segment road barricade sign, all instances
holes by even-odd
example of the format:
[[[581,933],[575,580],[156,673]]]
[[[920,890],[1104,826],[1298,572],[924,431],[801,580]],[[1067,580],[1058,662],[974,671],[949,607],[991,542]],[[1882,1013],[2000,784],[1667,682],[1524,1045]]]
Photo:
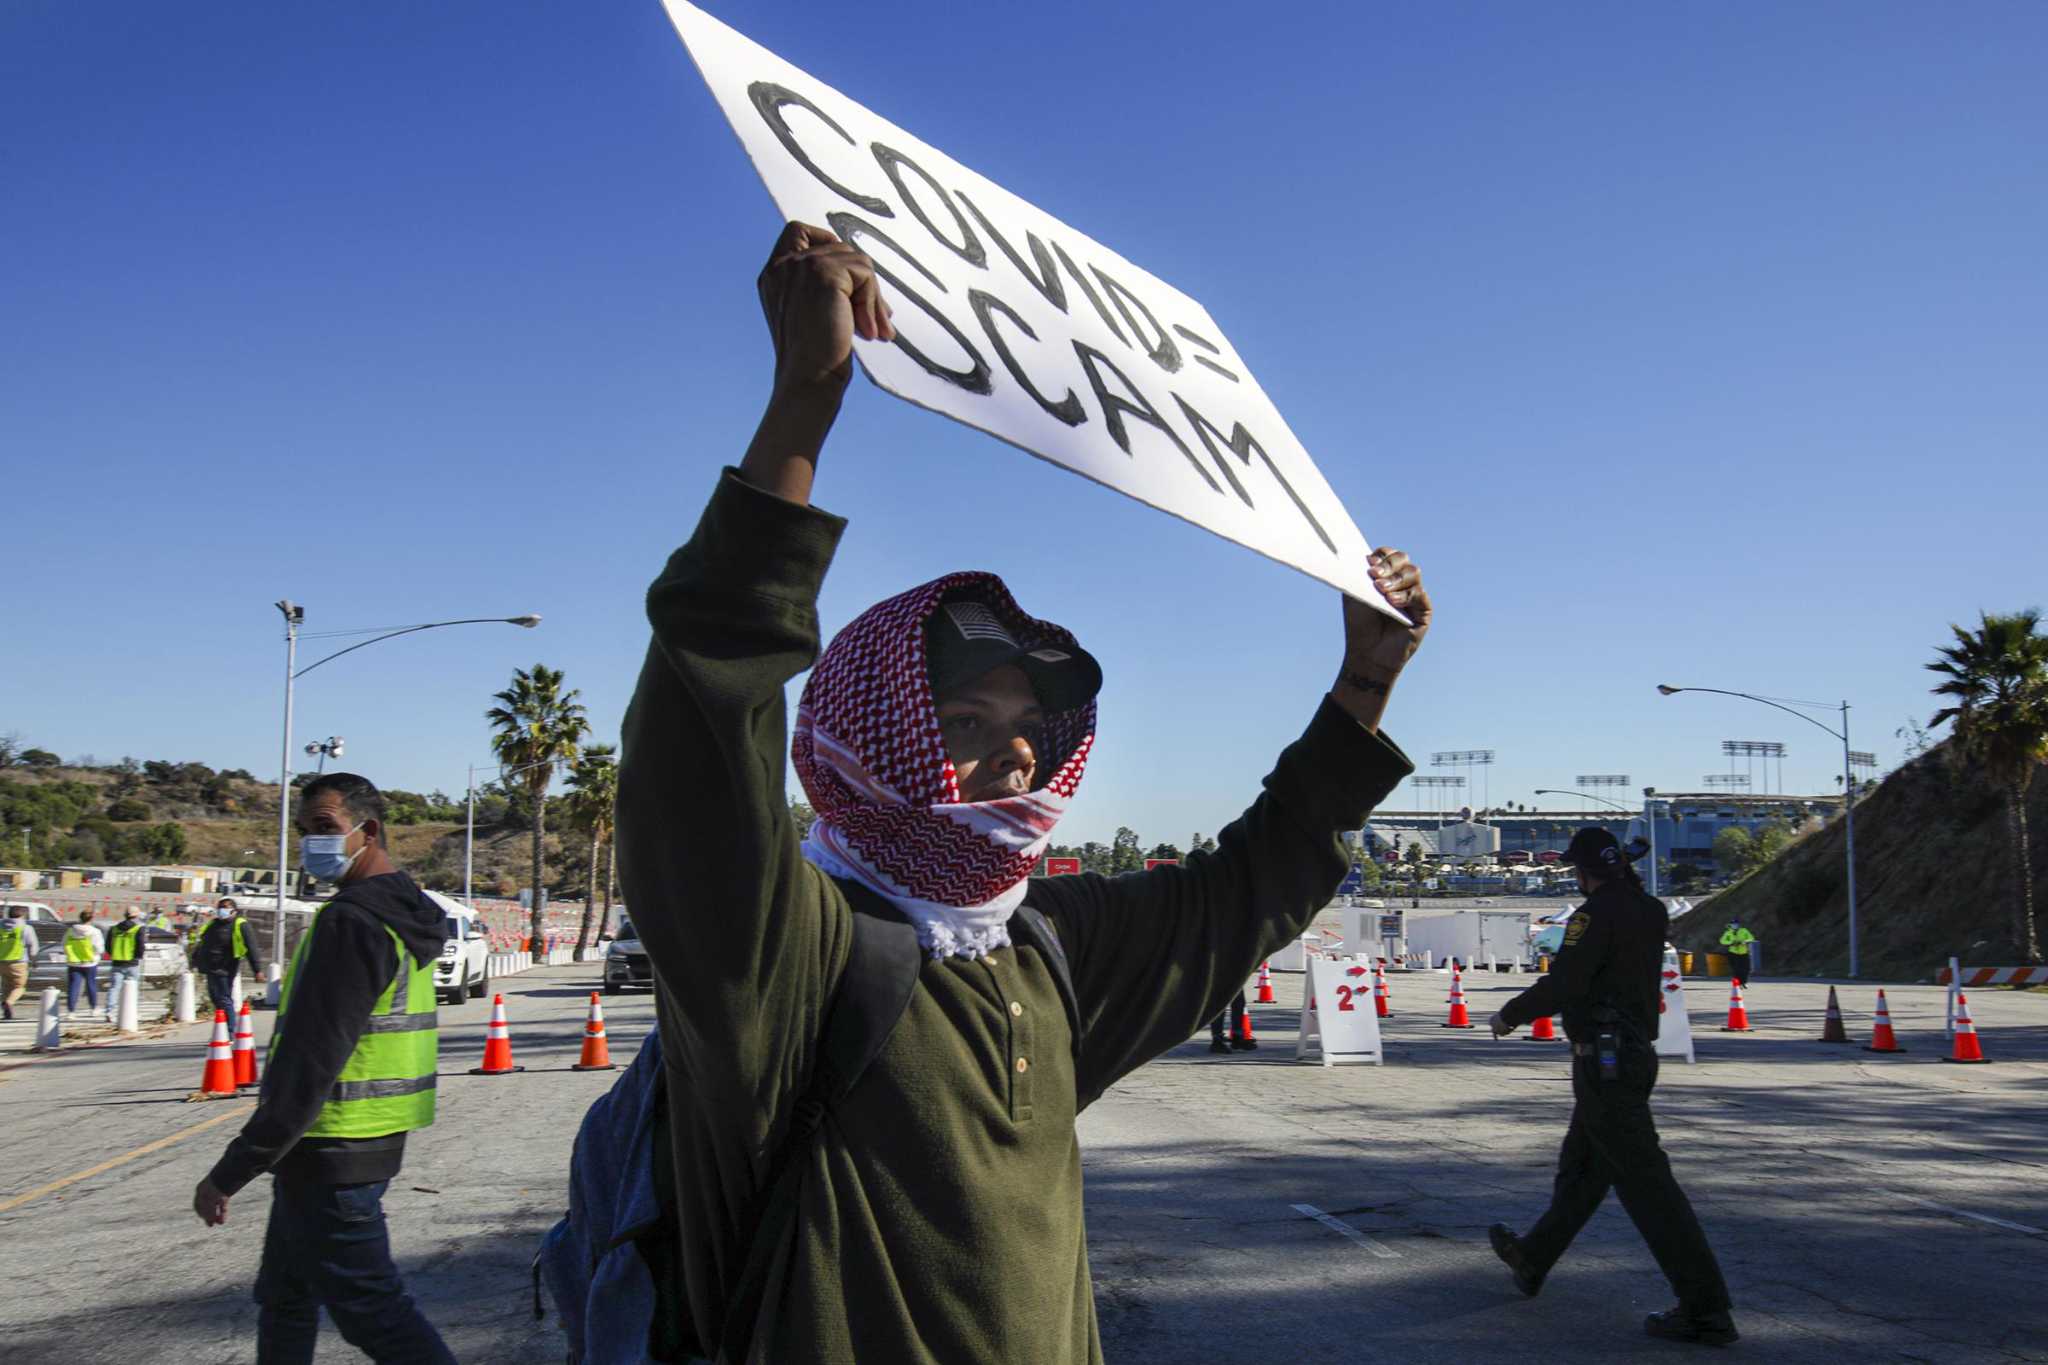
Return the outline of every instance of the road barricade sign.
[[[1654,1051],[1657,1056],[1679,1058],[1690,1064],[1697,1062],[1684,991],[1684,979],[1676,951],[1667,951],[1661,968],[1658,1025]]]
[[[1324,1067],[1346,1064],[1384,1065],[1383,1045],[1373,1002],[1371,968],[1360,959],[1310,958],[1296,1052],[1296,1061],[1306,1060],[1313,1041]]]

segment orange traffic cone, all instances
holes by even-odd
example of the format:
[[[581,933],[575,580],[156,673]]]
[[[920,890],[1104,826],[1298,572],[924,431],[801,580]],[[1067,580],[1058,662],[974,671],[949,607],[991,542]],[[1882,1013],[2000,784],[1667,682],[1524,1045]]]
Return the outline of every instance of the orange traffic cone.
[[[495,994],[492,1013],[487,1026],[486,1043],[482,1065],[471,1069],[469,1074],[482,1075],[502,1075],[523,1071],[524,1067],[513,1065],[508,1023],[502,994]]]
[[[1252,1016],[1248,1005],[1241,1013],[1238,1020],[1237,1035],[1232,1044],[1236,1050],[1254,1050],[1257,1045],[1253,1029]]]
[[[1470,1020],[1467,1005],[1463,994],[1460,975],[1454,971],[1449,1016],[1442,1026],[1447,1028],[1468,1029],[1475,1027]]]
[[[608,1044],[599,993],[593,991],[590,996],[590,1008],[584,1036],[580,1061],[571,1069],[581,1071],[617,1069],[609,1059]]]
[[[210,1095],[232,1095],[236,1093],[235,1074],[226,1012],[216,1008],[213,1032],[209,1044],[202,1075],[201,1092]]]
[[[1537,1018],[1533,1024],[1527,1039],[1535,1041],[1556,1041],[1559,1036],[1553,1024],[1552,1016],[1546,1014]]]
[[[232,1045],[234,1081],[238,1089],[253,1088],[258,1085],[256,1052],[248,1000],[244,1000],[240,1009]]]
[[[1942,1060],[1958,1063],[1986,1063],[1990,1060],[1984,1055],[1973,1023],[1969,1016],[1966,995],[1958,992],[1952,1055]]]
[[[1897,1041],[1890,1018],[1885,993],[1881,988],[1878,992],[1873,1029],[1872,1041],[1863,1049],[1883,1053],[1898,1053],[1906,1051]]]
[[[1461,993],[1462,968],[1457,959],[1453,958],[1449,962],[1452,981],[1451,994],[1446,997],[1447,1002],[1457,1000]]]
[[[1380,959],[1375,965],[1374,978],[1374,991],[1376,1016],[1380,1018],[1392,1017],[1389,990],[1384,971],[1384,959]]]
[[[1261,963],[1256,994],[1256,1003],[1278,1003],[1272,983],[1269,963]]]
[[[1849,1043],[1838,1002],[1836,989],[1831,986],[1828,995],[1823,1033],[1820,1041],[1824,1043]]]
[[[1753,1032],[1747,1013],[1740,980],[1732,981],[1730,1004],[1726,1023],[1720,1031]]]

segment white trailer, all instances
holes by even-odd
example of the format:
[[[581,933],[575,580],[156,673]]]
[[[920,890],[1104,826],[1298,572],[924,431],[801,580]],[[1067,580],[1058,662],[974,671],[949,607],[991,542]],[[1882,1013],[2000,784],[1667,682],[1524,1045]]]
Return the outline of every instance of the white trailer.
[[[1453,910],[1432,914],[1425,910],[1410,910],[1405,917],[1406,952],[1429,952],[1438,966],[1453,957],[1468,966],[1484,966],[1490,958],[1504,966],[1510,963],[1530,965],[1529,913],[1521,910]]]

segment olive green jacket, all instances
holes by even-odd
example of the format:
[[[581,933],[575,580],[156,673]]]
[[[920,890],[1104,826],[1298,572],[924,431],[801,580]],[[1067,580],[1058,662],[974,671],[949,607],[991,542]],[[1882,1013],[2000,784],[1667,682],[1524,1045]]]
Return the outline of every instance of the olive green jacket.
[[[766,1217],[751,1268],[738,1263],[743,1218],[811,1075],[819,1030],[847,958],[852,914],[839,887],[802,858],[786,801],[786,683],[812,664],[820,647],[815,599],[845,522],[752,488],[727,470],[691,541],[673,556],[647,597],[654,637],[625,723],[617,828],[625,896],[656,973],[681,1242],[673,1269],[705,1353],[726,1361],[1055,1364],[1100,1361],[1085,1236],[1076,1114],[1119,1078],[1198,1031],[1329,899],[1349,866],[1342,839],[1411,769],[1402,752],[1325,700],[1242,816],[1218,834],[1218,849],[1148,873],[1034,880],[1028,902],[1050,918],[1072,963],[1082,1034],[1078,1049],[1053,976],[1035,949],[1012,946],[981,960],[926,961],[910,1005],[874,1065],[800,1158],[796,1200]],[[748,1321],[720,1323],[744,1279],[761,1307]]]

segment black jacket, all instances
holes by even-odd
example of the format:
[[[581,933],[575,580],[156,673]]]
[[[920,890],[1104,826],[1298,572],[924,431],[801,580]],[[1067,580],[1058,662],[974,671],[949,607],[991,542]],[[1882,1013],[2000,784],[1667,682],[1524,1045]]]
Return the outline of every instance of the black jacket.
[[[238,962],[234,949],[234,927],[242,924],[245,954],[252,971],[260,978],[265,970],[261,957],[256,926],[237,916],[222,918],[216,917],[207,924],[191,956],[192,966],[202,973],[238,971]]]
[[[1626,880],[1618,877],[1602,885],[1568,921],[1562,944],[1550,972],[1500,1010],[1503,1019],[1519,1027],[1543,1016],[1562,1013],[1566,1035],[1576,1042],[1593,1042],[1597,1029],[1593,1013],[1602,1006],[1611,1007],[1645,1046],[1655,1042],[1664,945],[1670,920],[1665,904]]]
[[[445,914],[401,871],[344,885],[319,913],[317,925],[294,972],[289,999],[277,1025],[282,1031],[262,1077],[258,1108],[207,1177],[230,1196],[266,1169],[299,1181],[347,1184],[390,1179],[402,1165],[404,1133],[369,1139],[301,1138],[316,1119],[367,1024],[375,1004],[399,966],[388,929],[395,932],[414,961],[425,966],[439,957],[445,940]]]

